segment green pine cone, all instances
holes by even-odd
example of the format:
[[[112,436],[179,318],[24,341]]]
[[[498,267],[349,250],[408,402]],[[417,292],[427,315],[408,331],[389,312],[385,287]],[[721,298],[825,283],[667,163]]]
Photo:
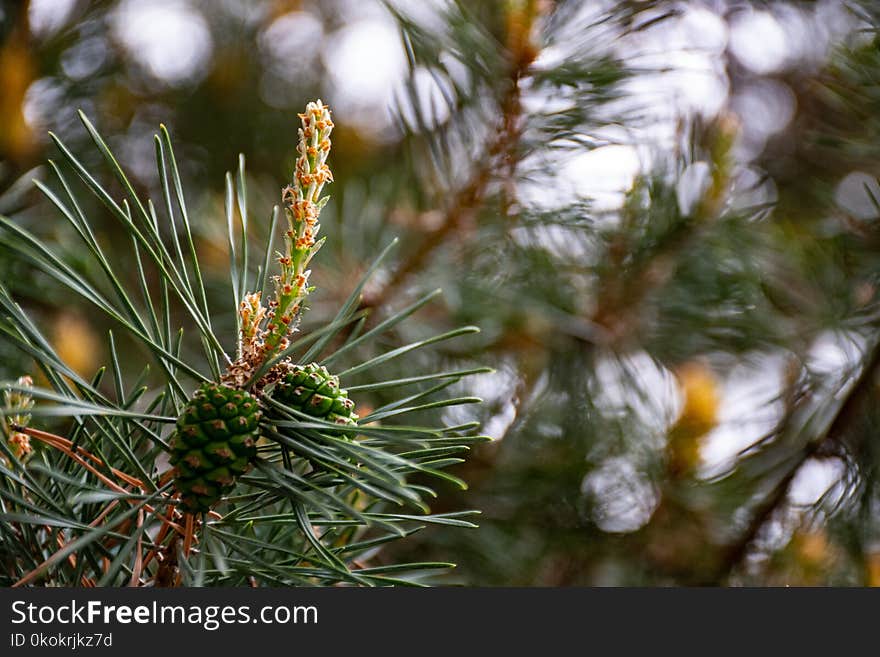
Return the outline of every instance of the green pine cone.
[[[180,493],[184,510],[191,512],[206,512],[224,495],[231,491],[237,477],[246,471],[256,454],[256,442],[259,436],[259,422],[261,414],[256,399],[245,391],[214,383],[207,383],[202,385],[185,407],[177,422],[177,429],[171,444],[172,453],[170,462],[176,469],[175,486]]]
[[[304,366],[295,365],[277,382],[271,394],[274,399],[290,407],[312,416],[331,422],[344,425],[354,425],[358,417],[354,412],[355,404],[348,397],[347,390],[341,389],[338,377],[331,375],[325,367],[312,363]]]

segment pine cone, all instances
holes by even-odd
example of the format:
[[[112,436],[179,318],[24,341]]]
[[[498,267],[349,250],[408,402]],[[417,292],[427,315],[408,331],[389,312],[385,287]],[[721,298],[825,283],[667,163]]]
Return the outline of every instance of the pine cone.
[[[259,436],[260,413],[256,399],[245,391],[213,383],[206,383],[194,394],[177,421],[177,431],[173,439],[171,463],[176,467],[175,485],[181,496],[183,508],[191,512],[207,511],[224,495],[231,491],[237,477],[246,471],[256,454],[256,441]]]
[[[271,394],[273,398],[287,406],[307,414],[333,423],[345,425],[354,425],[358,417],[354,412],[355,404],[348,397],[347,390],[341,389],[338,377],[331,375],[325,367],[313,363],[305,366],[291,366],[289,370],[276,384]]]

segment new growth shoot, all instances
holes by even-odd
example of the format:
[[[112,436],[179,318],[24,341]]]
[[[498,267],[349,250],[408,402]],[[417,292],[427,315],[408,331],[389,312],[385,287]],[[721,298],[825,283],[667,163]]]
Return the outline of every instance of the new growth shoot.
[[[321,197],[324,185],[334,179],[326,162],[331,146],[330,136],[333,126],[329,108],[318,100],[307,104],[305,112],[300,114],[301,124],[297,149],[298,155],[293,182],[282,190],[282,200],[287,223],[284,235],[284,253],[276,253],[281,272],[273,277],[274,298],[264,307],[260,292],[246,294],[239,308],[241,322],[241,337],[239,358],[224,378],[241,383],[246,380],[265,362],[288,347],[290,335],[296,330],[306,297],[314,288],[308,285],[310,273],[308,266],[323,244],[324,239],[316,239],[320,230],[319,215],[330,196]]]
[[[294,331],[303,300],[313,288],[308,287],[309,264],[325,240],[315,241],[321,226],[318,222],[320,211],[330,198],[321,196],[324,185],[332,180],[332,174],[326,161],[331,145],[329,137],[333,127],[329,109],[319,101],[307,104],[306,113],[298,114],[303,124],[299,131],[298,156],[293,184],[284,189],[282,195],[288,227],[284,237],[286,251],[277,258],[282,272],[274,277],[275,299],[269,303],[267,334],[265,339],[266,357],[286,347],[288,335]]]

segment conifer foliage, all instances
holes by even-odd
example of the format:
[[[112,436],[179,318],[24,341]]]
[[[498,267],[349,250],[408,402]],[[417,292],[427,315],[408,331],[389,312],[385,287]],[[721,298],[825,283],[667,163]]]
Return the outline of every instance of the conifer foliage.
[[[118,27],[145,3],[111,0],[76,5],[66,26],[29,32],[27,11],[8,10],[0,23],[0,253],[0,348],[3,398],[0,482],[0,584],[349,584],[608,585],[856,585],[880,583],[878,384],[880,365],[880,121],[880,15],[875,2],[613,0],[331,0],[165,3],[203,30],[205,57],[176,77],[128,43]],[[240,149],[249,157],[216,186]]]
[[[82,268],[5,216],[0,219],[16,255],[110,317],[126,336],[154,358],[136,381],[127,381],[113,331],[107,336],[111,362],[88,380],[69,367],[5,288],[0,288],[4,335],[39,365],[46,387],[22,379],[6,387],[0,480],[0,577],[5,585],[216,585],[345,584],[366,586],[422,583],[428,573],[453,565],[443,562],[372,564],[376,548],[435,523],[472,528],[467,510],[433,515],[425,502],[434,494],[428,483],[438,480],[464,488],[464,481],[443,471],[484,438],[476,433],[477,423],[431,426],[397,424],[393,419],[429,409],[480,401],[472,397],[443,397],[435,394],[481,368],[378,381],[372,385],[412,392],[358,416],[338,377],[320,363],[369,346],[371,341],[406,318],[407,312],[393,314],[367,332],[352,330],[364,316],[356,306],[366,279],[360,282],[329,324],[299,336],[297,328],[311,290],[309,264],[326,238],[317,239],[323,186],[333,178],[326,162],[330,149],[331,111],[318,100],[302,113],[294,183],[285,188],[270,223],[284,215],[283,251],[271,258],[272,229],[261,266],[252,267],[244,158],[235,177],[227,175],[227,215],[232,295],[237,313],[237,355],[232,359],[222,347],[231,338],[215,332],[192,235],[192,226],[169,135],[164,126],[154,140],[162,197],[159,207],[139,197],[102,137],[83,114],[81,120],[126,197],[120,201],[55,137],[64,165],[51,164],[59,189],[36,183],[78,235],[96,268]],[[72,170],[128,233],[136,274],[133,281],[101,243],[68,182]],[[350,365],[341,376],[365,372],[434,343],[475,332],[469,327],[422,339]],[[191,331],[198,333],[204,367],[185,348]],[[265,305],[260,302],[275,264],[274,298]],[[106,372],[112,376],[115,395],[106,395],[100,385]]]

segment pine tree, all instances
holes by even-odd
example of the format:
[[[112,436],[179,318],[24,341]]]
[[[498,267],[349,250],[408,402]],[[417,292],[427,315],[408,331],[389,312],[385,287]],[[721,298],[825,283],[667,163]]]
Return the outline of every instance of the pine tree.
[[[331,98],[329,57],[307,57],[331,48],[352,3],[304,2],[289,11],[267,2],[259,16],[214,3],[194,3],[218,46],[210,71],[180,90],[158,84],[118,51],[83,79],[63,76],[66,47],[104,35],[94,31],[119,3],[91,4],[77,17],[82,26],[29,44],[21,13],[7,12],[0,62],[32,60],[19,70],[63,88],[53,124],[61,154],[40,201],[21,193],[41,143],[21,137],[28,124],[0,102],[0,157],[8,164],[0,197],[3,294],[6,419],[0,521],[9,581],[56,583],[345,583],[831,585],[880,583],[875,436],[878,352],[876,226],[880,208],[877,147],[880,64],[875,3],[484,0],[442,3],[389,2],[369,7],[395,20],[409,68],[386,124],[358,129],[335,119],[333,201],[321,207],[319,164],[320,138],[301,167],[277,139],[308,97]],[[79,372],[41,326],[72,321],[70,289],[104,312],[90,324],[113,332],[106,342],[107,370]],[[71,108],[94,107],[115,151],[127,157],[144,117],[174,125],[178,159],[164,129],[156,141],[158,173],[123,172],[96,130]],[[329,45],[311,44],[302,72],[266,57],[262,45],[273,24],[305,14]],[[614,148],[639,158],[637,172],[617,194],[567,193],[569,163],[590,154],[596,175],[612,169]],[[693,64],[719,83],[710,109],[681,107],[667,90]],[[203,453],[246,435],[250,417],[242,390],[258,399],[261,431],[253,460],[245,443],[235,469]],[[206,193],[187,212],[184,194],[221,175],[243,142],[252,174],[227,176],[224,209]],[[773,32],[772,52],[755,55],[733,37],[751,19]],[[248,215],[277,203],[277,163],[287,157],[296,174],[267,222]],[[304,234],[318,210],[327,242],[312,262],[318,233]],[[244,429],[204,434],[224,411]],[[7,87],[10,108],[22,107],[28,84]],[[134,352],[154,360],[142,377],[131,365]],[[464,507],[480,509],[479,528],[466,529]],[[459,568],[426,578],[421,572],[454,560]],[[46,220],[50,208],[68,222],[62,231]],[[79,175],[92,197],[70,185],[70,169]],[[130,267],[103,260],[126,250]],[[704,61],[693,56],[719,33]],[[223,232],[208,216],[226,215]]]

